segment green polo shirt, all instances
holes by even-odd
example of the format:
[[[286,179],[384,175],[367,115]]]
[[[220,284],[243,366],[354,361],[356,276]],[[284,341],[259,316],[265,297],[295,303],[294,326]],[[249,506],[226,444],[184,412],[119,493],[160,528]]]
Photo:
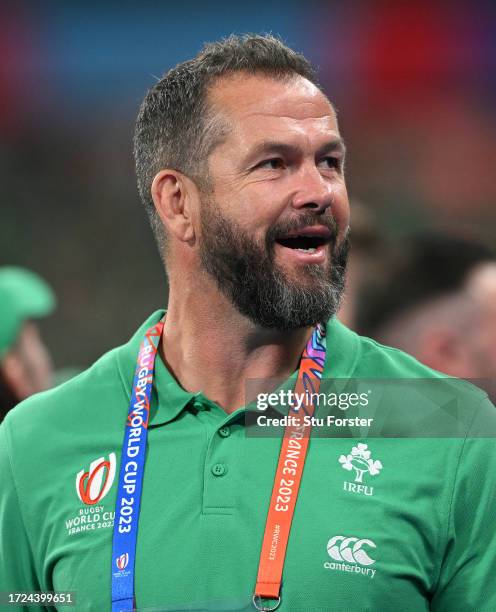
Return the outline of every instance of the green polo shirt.
[[[492,611],[496,610],[496,457],[494,437],[473,437],[472,432],[496,430],[496,411],[482,392],[469,388],[457,416],[466,431],[459,438],[380,438],[312,437],[292,525],[283,574],[281,612],[294,611]],[[124,424],[139,345],[145,330],[164,315],[159,311],[150,317],[127,344],[106,354],[87,371],[58,388],[30,398],[11,411],[0,428],[0,591],[76,591],[76,610],[109,611],[112,528]],[[280,438],[246,435],[245,408],[229,415],[202,395],[183,391],[158,356],[152,402],[136,558],[135,585],[138,609],[158,610],[248,610],[257,574],[262,537],[280,448]],[[407,355],[357,335],[335,320],[328,322],[325,378],[427,378],[440,376]],[[357,456],[366,470],[355,469]]]

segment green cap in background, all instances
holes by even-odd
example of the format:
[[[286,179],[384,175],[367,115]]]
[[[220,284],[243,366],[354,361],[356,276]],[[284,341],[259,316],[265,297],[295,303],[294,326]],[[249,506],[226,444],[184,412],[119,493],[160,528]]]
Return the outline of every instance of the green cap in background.
[[[13,345],[24,321],[44,317],[52,313],[56,305],[56,300],[54,292],[44,280],[33,272],[23,268],[12,266],[1,266],[0,271],[0,357]]]

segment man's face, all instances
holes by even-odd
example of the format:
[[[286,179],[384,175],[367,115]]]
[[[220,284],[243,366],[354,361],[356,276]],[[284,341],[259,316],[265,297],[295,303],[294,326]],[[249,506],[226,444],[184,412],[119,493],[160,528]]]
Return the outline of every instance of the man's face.
[[[300,77],[281,81],[262,76],[237,75],[217,82],[210,94],[210,101],[229,126],[229,132],[224,142],[216,147],[209,158],[209,174],[212,190],[203,197],[200,213],[200,253],[202,265],[241,312],[257,324],[267,328],[292,329],[311,325],[324,320],[336,312],[343,290],[349,216],[349,207],[343,172],[344,148],[340,137],[334,112],[326,97],[311,83]]]
[[[1,365],[3,372],[3,376],[14,397],[20,401],[35,393],[48,389],[52,384],[52,363],[50,355],[41,337],[38,325],[33,321],[24,321],[15,343],[3,358]]]

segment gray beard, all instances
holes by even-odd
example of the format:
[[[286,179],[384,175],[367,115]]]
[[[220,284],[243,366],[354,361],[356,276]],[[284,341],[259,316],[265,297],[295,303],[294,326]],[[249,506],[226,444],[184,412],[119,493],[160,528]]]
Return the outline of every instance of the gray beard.
[[[332,217],[317,216],[309,210],[300,214],[297,220],[273,226],[266,235],[265,245],[259,245],[244,232],[219,214],[214,202],[203,202],[201,213],[202,238],[200,246],[200,258],[202,267],[216,282],[220,290],[232,303],[240,313],[262,328],[286,331],[324,323],[338,311],[344,291],[346,262],[350,244],[347,236],[340,245],[336,246],[337,227]],[[306,225],[314,225],[317,223],[330,228],[333,238],[329,246],[332,250],[331,262],[324,267],[313,264],[302,266],[302,283],[290,280],[274,263],[275,237]]]

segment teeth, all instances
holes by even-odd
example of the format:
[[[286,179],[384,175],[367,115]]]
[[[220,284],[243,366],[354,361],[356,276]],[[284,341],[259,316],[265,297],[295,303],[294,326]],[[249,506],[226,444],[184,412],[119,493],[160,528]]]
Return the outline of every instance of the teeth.
[[[311,248],[305,249],[299,248],[295,250],[297,250],[301,252],[308,253],[312,253],[316,252],[316,248]]]

